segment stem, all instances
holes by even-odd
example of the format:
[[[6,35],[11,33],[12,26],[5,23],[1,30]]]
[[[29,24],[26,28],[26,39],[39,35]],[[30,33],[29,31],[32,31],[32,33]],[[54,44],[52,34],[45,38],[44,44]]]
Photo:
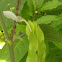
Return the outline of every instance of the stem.
[[[25,22],[28,26],[31,32],[32,32],[32,30],[29,24],[26,20],[22,18],[23,19],[19,18],[21,19],[17,21],[20,22]]]
[[[28,26],[31,32],[32,32],[32,30],[29,24],[25,19],[24,21]]]
[[[11,40],[13,40],[13,37],[15,33],[16,26],[17,22],[15,21],[14,20],[13,30],[12,28],[11,36]],[[17,0],[16,11],[16,17],[18,15],[19,5],[19,1],[21,0]]]
[[[14,51],[14,47],[13,43],[10,45],[8,45],[9,47],[10,56],[11,62],[15,62]]]
[[[2,28],[4,32],[4,35],[7,40],[6,43],[8,44],[10,55],[11,62],[15,62],[14,51],[13,43],[10,39],[6,26],[2,17],[2,13],[0,11],[0,21]]]

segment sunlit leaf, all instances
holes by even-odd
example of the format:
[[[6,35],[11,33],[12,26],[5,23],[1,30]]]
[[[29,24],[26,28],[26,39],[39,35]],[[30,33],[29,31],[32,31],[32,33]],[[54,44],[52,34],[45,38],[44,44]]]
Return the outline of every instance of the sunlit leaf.
[[[51,10],[58,7],[58,6],[62,5],[62,2],[61,2],[57,0],[56,1],[52,0],[54,1],[49,1],[44,4],[43,5],[41,9],[41,11],[46,10]]]
[[[56,18],[59,16],[53,15],[45,15],[47,16],[43,16],[37,19],[36,22],[39,24],[48,24],[52,22],[52,21],[56,21]]]

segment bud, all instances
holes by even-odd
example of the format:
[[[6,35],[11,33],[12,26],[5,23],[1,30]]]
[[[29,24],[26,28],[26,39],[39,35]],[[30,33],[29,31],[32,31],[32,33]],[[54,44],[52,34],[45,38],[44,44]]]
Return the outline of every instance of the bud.
[[[4,16],[10,19],[18,21],[18,18],[13,12],[9,11],[3,11]]]
[[[13,12],[9,11],[3,11],[4,16],[10,19],[15,20],[17,21],[15,22],[20,22],[24,21],[29,27],[31,32],[32,32],[31,28],[27,21],[23,18],[19,16],[16,16]]]

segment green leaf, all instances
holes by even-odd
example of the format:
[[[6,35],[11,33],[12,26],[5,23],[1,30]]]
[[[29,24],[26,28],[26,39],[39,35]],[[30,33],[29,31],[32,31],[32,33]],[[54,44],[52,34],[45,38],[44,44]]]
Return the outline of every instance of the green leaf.
[[[46,46],[44,41],[45,39],[44,40],[44,35],[41,28],[38,26],[36,32],[37,30],[37,34],[38,44],[38,62],[45,62],[46,55],[46,51],[45,53],[46,49]]]
[[[27,2],[28,7],[29,5],[30,11],[32,11],[34,10],[33,0],[26,0]]]
[[[44,1],[45,0],[27,0],[29,8],[30,6],[32,10],[33,6],[35,10],[35,6],[39,11],[39,9],[42,5]]]
[[[47,48],[48,52],[47,50],[46,62],[62,62],[62,50],[58,48],[51,42],[47,42]]]
[[[20,41],[16,44],[15,49],[15,61],[17,62],[21,60],[27,52],[28,50],[28,42],[27,38],[23,38],[22,41],[18,40]],[[17,39],[16,42],[18,41]]]
[[[23,9],[21,11],[21,15],[24,19],[28,20],[30,17],[31,15],[32,17],[33,13],[31,9],[29,8],[32,8],[28,6],[27,2],[25,2]]]
[[[26,62],[27,54],[26,52],[26,54],[22,59],[20,62]]]
[[[56,45],[54,46],[57,46],[57,48],[62,49],[62,41],[58,42],[52,42]],[[62,38],[62,31],[59,31],[59,32]]]
[[[59,26],[62,22],[62,12],[56,19],[56,21],[53,21],[50,25],[50,26],[55,27]]]
[[[30,21],[28,22],[32,30],[32,34],[31,32],[31,30],[30,32],[28,25],[26,28],[26,34],[28,35],[29,45],[28,55],[26,61],[27,62],[37,62],[37,56],[36,52],[38,48],[38,40],[36,38],[35,32],[34,34],[36,28],[34,28],[34,23]]]
[[[19,4],[20,7],[19,8],[20,12],[22,10],[24,5],[26,1],[27,0],[20,0],[19,2],[20,6]],[[20,3],[21,3],[21,4],[20,5]]]
[[[17,24],[16,27],[16,34],[14,35],[17,35],[21,32],[25,32],[25,28],[26,28],[24,24]]]
[[[47,16],[43,16],[37,19],[36,22],[39,24],[48,24],[52,22],[52,21],[56,21],[56,18],[59,16],[53,15],[45,15]]]
[[[41,9],[41,11],[46,10],[51,10],[58,7],[58,6],[62,5],[62,2],[55,0],[57,1],[52,0],[54,1],[49,1],[44,4],[43,5]]]
[[[46,52],[45,54],[46,47],[44,41],[44,35],[42,31],[39,26],[39,24],[38,26],[36,22],[32,22],[30,21],[28,22],[32,30],[32,32],[30,31],[28,25],[26,28],[26,33],[28,36],[29,43],[29,47],[28,54],[26,62],[38,62],[36,61],[41,62],[45,62],[45,56]]]
[[[58,42],[52,42],[56,45],[54,46],[57,46],[57,48],[62,49],[62,41]]]
[[[51,27],[51,26],[45,24],[41,24],[39,25],[43,32],[44,32],[45,40],[55,42],[53,41],[58,42],[62,41],[61,37],[58,31]]]
[[[38,11],[42,6],[42,5],[44,2],[44,0],[34,0],[37,1],[36,3]]]
[[[28,41],[26,37],[25,37],[23,38],[21,39],[23,40],[16,39],[15,41],[15,45],[14,43],[15,47],[13,48],[15,48],[14,52],[15,50],[15,61],[18,62],[24,57],[28,50]],[[6,44],[2,50],[0,50],[0,60],[5,60],[5,62],[10,62],[9,56],[10,58],[9,53],[8,46]]]

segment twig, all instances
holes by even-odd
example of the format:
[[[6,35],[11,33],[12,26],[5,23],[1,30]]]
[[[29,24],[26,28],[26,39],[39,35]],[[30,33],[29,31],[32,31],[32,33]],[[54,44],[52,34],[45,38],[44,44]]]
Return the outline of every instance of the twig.
[[[13,40],[13,37],[15,33],[16,26],[17,22],[15,21],[14,20],[13,30],[12,28],[11,35],[11,40]],[[19,1],[21,0],[17,0],[16,11],[16,16],[18,16],[19,5]]]

